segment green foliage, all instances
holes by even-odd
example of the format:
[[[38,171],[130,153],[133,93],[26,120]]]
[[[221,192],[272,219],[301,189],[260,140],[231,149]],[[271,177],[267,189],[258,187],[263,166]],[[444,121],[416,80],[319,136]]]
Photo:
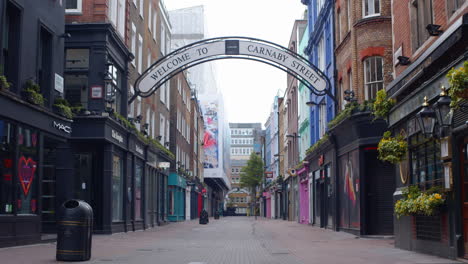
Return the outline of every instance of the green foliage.
[[[6,77],[4,75],[0,75],[0,90],[6,89],[4,90],[6,90],[10,88],[11,83],[8,82]]]
[[[71,107],[71,111],[76,115],[80,114],[84,109],[84,107],[80,104],[76,105],[75,105]]]
[[[254,189],[262,182],[263,176],[264,171],[263,170],[264,165],[262,160],[260,156],[252,152],[246,166],[242,167],[240,175],[241,176],[240,181],[241,186],[244,187],[248,187]]]
[[[328,124],[328,128],[330,129],[334,127],[340,123],[344,120],[350,117],[353,113],[358,112],[372,111],[373,105],[373,103],[369,101],[365,101],[361,104],[357,103],[358,102],[353,102],[346,104],[345,109],[338,113],[333,120],[331,120]]]
[[[386,131],[383,136],[378,145],[378,150],[379,154],[378,158],[383,161],[387,161],[391,163],[396,164],[404,160],[407,152],[408,146],[407,142],[401,134],[396,137],[391,137],[391,131]]]
[[[329,137],[328,134],[326,134],[313,145],[306,150],[306,155],[308,155],[312,153],[317,149],[323,144],[328,141]]]
[[[395,104],[395,100],[387,97],[387,93],[386,93],[385,89],[382,89],[377,92],[375,102],[374,100],[373,107],[373,114],[376,118],[374,120],[378,118],[386,118],[388,115],[391,109]]]
[[[452,100],[450,106],[455,109],[458,108],[460,103],[464,96],[462,95],[465,93],[468,86],[468,61],[464,61],[463,66],[457,69],[453,68],[448,72],[446,76],[448,80],[450,87],[448,93]]]
[[[25,89],[23,90],[26,94],[26,100],[27,100],[31,103],[38,105],[43,106],[45,100],[43,96],[40,92],[40,88],[38,84],[31,80],[28,80],[26,83]]]
[[[152,145],[155,148],[165,153],[169,158],[174,160],[175,159],[175,155],[169,150],[162,145],[159,141],[146,136],[141,132],[137,129],[135,125],[127,119],[115,111],[114,113],[113,113],[116,118],[121,121],[121,122],[124,126],[125,127],[136,134],[139,139],[143,142],[148,145]]]
[[[73,117],[73,113],[69,103],[66,99],[59,97],[57,97],[54,102],[54,104],[53,106],[59,114],[69,119],[72,119]]]
[[[440,208],[440,206],[444,204],[445,200],[444,194],[440,187],[434,187],[425,192],[421,192],[418,186],[410,186],[402,189],[402,199],[398,200],[395,204],[395,213],[398,218],[404,215],[434,215]]]

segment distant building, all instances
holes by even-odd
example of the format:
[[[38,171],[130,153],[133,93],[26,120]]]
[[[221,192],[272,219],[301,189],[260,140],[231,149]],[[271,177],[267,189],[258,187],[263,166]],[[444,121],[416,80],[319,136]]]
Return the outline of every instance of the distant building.
[[[262,132],[262,127],[261,123],[229,123],[231,138],[230,147],[231,165],[231,176],[230,180],[232,185],[232,189],[229,193],[229,200],[236,209],[236,213],[241,215],[249,213],[250,190],[240,187],[241,172],[243,167],[246,166],[251,154],[254,153],[262,153],[262,144],[261,140]]]

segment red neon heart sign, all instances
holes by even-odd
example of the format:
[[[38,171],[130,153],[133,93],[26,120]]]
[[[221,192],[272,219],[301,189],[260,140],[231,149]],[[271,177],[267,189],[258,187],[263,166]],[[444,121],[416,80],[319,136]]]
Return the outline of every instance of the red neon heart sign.
[[[25,196],[27,196],[34,178],[35,173],[37,166],[37,164],[33,159],[29,158],[26,159],[24,156],[21,156],[19,160],[18,169],[18,174],[21,185]]]

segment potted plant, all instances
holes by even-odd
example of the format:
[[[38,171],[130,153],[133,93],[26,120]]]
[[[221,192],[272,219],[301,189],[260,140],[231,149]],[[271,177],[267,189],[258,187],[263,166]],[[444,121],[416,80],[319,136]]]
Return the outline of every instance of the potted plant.
[[[57,97],[54,102],[53,107],[54,112],[58,113],[60,115],[69,119],[72,119],[73,117],[73,113],[71,108],[67,100],[63,98],[59,97]]]
[[[402,134],[395,137],[391,137],[391,131],[386,131],[383,136],[378,145],[378,151],[379,153],[378,158],[383,161],[387,161],[391,163],[396,164],[404,160],[407,152],[408,145]]]
[[[8,82],[6,77],[4,75],[0,75],[0,90],[8,90],[10,87],[11,83]]]
[[[463,66],[457,69],[453,68],[447,73],[446,77],[447,77],[450,88],[448,92],[452,100],[450,106],[457,109],[462,99],[468,99],[468,61],[463,62]]]
[[[43,96],[40,92],[40,88],[38,84],[31,80],[27,80],[25,87],[22,92],[22,95],[25,100],[31,103],[36,105],[43,106],[45,100]]]
[[[387,93],[386,93],[385,89],[382,89],[377,92],[375,102],[374,100],[373,107],[373,115],[375,116],[374,120],[380,118],[387,118],[388,115],[391,109],[395,104],[395,100],[387,97]]]
[[[398,200],[395,204],[395,213],[398,218],[404,215],[406,216],[413,215],[424,215],[429,216],[434,215],[439,212],[442,206],[445,202],[445,195],[442,190],[440,186],[435,186],[425,192],[421,191],[418,186],[413,186],[406,187],[402,191],[402,199]]]

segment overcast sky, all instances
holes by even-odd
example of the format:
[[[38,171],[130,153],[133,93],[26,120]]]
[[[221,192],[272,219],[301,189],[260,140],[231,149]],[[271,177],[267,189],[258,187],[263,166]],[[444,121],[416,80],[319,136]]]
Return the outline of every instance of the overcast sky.
[[[170,10],[199,5],[204,5],[206,26],[208,37],[233,36],[242,36],[258,38],[274,42],[287,47],[290,38],[293,25],[296,19],[302,19],[306,7],[298,0],[164,0],[167,9]],[[243,123],[258,122],[264,124],[269,114],[275,95],[281,90],[281,97],[286,89],[286,73],[280,70],[262,63],[244,60],[224,60],[216,62],[219,88],[223,93],[229,122]]]

